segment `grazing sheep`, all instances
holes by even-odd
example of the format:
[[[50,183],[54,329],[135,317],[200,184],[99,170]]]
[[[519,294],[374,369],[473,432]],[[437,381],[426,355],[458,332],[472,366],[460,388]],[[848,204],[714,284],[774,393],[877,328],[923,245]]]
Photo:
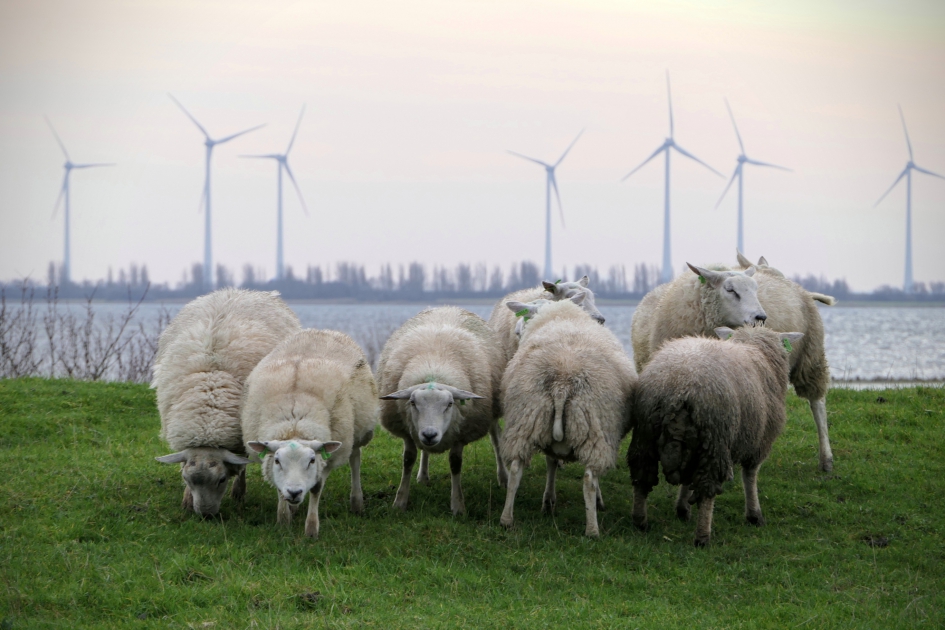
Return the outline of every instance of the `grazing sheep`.
[[[377,392],[372,373],[362,350],[351,338],[341,332],[326,330],[303,330],[286,339],[257,365],[246,381],[246,398],[242,415],[242,429],[247,448],[262,457],[263,477],[278,490],[278,522],[287,525],[307,494],[311,494],[305,526],[305,535],[316,539],[319,533],[319,500],[331,471],[349,462],[351,473],[350,510],[356,513],[363,512],[363,497],[360,479],[361,448],[371,441],[377,420]]]
[[[760,305],[766,327],[782,332],[798,331],[805,336],[790,355],[790,380],[798,396],[808,400],[818,433],[820,469],[826,472],[832,471],[833,458],[829,437],[825,400],[831,378],[825,353],[823,323],[815,301],[831,304],[834,298],[811,293],[770,267],[753,275],[754,287],[752,292],[736,292],[736,303],[753,309]],[[695,276],[687,272],[672,282],[657,289],[661,293],[657,308],[638,309],[634,314],[631,333],[637,369],[640,373],[652,354],[665,340],[692,335],[712,336],[714,327],[722,326],[737,327],[751,321],[720,317],[718,309],[708,306],[713,302],[733,301],[733,294],[715,289],[711,274],[729,276],[740,272],[727,270],[719,272],[709,272],[707,284],[701,285]],[[700,268],[689,266],[698,274]],[[744,274],[752,274],[751,266]]]
[[[583,296],[578,295],[570,300],[540,304],[506,303],[509,311],[528,311],[520,347],[506,369],[502,382],[502,401],[506,422],[500,450],[510,473],[505,505],[500,523],[512,527],[515,497],[523,472],[535,451],[540,450],[546,454],[547,475],[542,510],[551,513],[556,504],[555,477],[559,460],[578,461],[585,466],[584,489],[587,536],[598,537],[597,508],[603,507],[598,478],[615,465],[620,441],[629,429],[629,397],[636,378],[633,367],[622,346],[612,332],[597,324],[576,304]]]
[[[410,480],[418,449],[422,451],[418,482],[429,483],[428,468],[429,454],[448,451],[451,474],[451,509],[454,515],[465,513],[465,504],[461,486],[462,453],[465,446],[489,434],[495,452],[499,485],[507,485],[507,474],[499,453],[499,417],[498,390],[504,365],[501,348],[493,332],[482,318],[468,311],[455,307],[441,307],[424,311],[409,320],[389,338],[382,352],[377,372],[378,391],[387,393],[381,397],[381,423],[390,433],[404,441],[402,478],[393,506],[406,511],[409,495]]]
[[[759,326],[733,329],[721,327],[714,332],[724,340],[690,337],[669,341],[658,350],[640,376],[635,392],[633,414],[635,426],[627,457],[634,488],[633,523],[641,529],[647,529],[646,499],[657,483],[660,463],[667,483],[681,484],[676,504],[677,517],[689,521],[691,502],[700,505],[694,544],[702,547],[710,542],[714,497],[721,492],[723,482],[731,479],[733,463],[741,464],[745,498],[745,516],[749,523],[763,525],[764,521],[757,494],[757,473],[786,422],[785,401],[789,369],[788,354],[803,335],[795,332],[786,333]]]
[[[521,331],[521,321],[505,307],[506,302],[515,301],[527,304],[539,299],[554,301],[569,299],[578,294],[584,294],[583,310],[602,325],[606,320],[596,307],[594,293],[588,288],[589,278],[585,275],[577,281],[569,282],[557,282],[543,281],[542,287],[528,288],[508,294],[496,304],[488,320],[490,327],[494,330],[501,345],[504,356],[505,364],[509,362],[518,348]]]
[[[245,465],[250,461],[239,455],[245,453],[240,426],[240,413],[245,380],[257,363],[284,338],[300,328],[299,319],[275,293],[231,289],[223,289],[193,300],[178,313],[161,335],[154,365],[152,387],[157,393],[157,402],[162,424],[161,436],[175,452],[155,459],[163,463],[180,463],[185,484],[182,507],[207,517],[218,513],[229,477],[236,477],[232,490],[233,498],[241,500],[245,492]]]

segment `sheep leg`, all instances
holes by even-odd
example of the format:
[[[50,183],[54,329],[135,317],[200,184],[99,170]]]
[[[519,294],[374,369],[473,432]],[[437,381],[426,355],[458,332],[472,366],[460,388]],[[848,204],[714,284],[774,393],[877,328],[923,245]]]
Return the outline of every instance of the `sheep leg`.
[[[679,490],[675,507],[677,518],[682,521],[689,522],[691,515],[690,499],[691,493],[688,485],[684,484],[681,484]]]
[[[694,544],[697,547],[704,547],[709,544],[711,536],[711,529],[714,507],[715,496],[699,501],[699,512],[697,520],[696,534]]]
[[[632,513],[632,521],[637,528],[643,531],[647,531],[649,527],[647,515],[647,503],[648,493],[639,488],[634,487],[634,499]]]
[[[492,444],[496,460],[497,470],[497,477],[499,485],[504,488],[508,486],[508,474],[500,453],[500,429],[497,421],[494,421],[489,429],[490,440]]]
[[[185,487],[181,506],[183,510],[188,511],[194,511],[193,496],[191,491],[189,487],[185,485]]]
[[[449,454],[449,460],[451,475],[451,510],[454,515],[458,515],[465,514],[465,507],[463,494],[461,484],[461,476],[464,444],[457,444],[452,447]]]
[[[553,514],[556,504],[556,489],[555,484],[558,461],[556,458],[546,455],[546,464],[547,468],[546,481],[542,504],[542,512]]]
[[[597,501],[598,481],[594,473],[591,469],[586,469],[584,476],[583,485],[586,515],[586,528],[585,535],[589,537],[599,537],[599,531],[597,517]]]
[[[413,441],[409,439],[404,439],[403,465],[403,469],[401,481],[394,502],[394,507],[402,510],[406,510],[408,501],[410,486],[410,478],[412,474],[413,467],[417,457],[417,448]]]
[[[240,466],[239,472],[234,480],[231,490],[231,497],[235,500],[242,501],[245,496],[246,490],[246,466]]]
[[[417,478],[417,482],[425,485],[429,485],[430,481],[428,470],[429,462],[429,453],[423,449],[420,454],[420,464]]]
[[[817,428],[819,443],[819,451],[820,469],[825,472],[831,472],[833,467],[833,456],[829,439],[825,398],[819,398],[821,399],[809,401],[810,408]]]
[[[354,447],[349,458],[349,463],[351,475],[350,511],[354,513],[363,513],[363,493],[361,483],[360,467],[361,461],[361,454],[360,447]]]
[[[312,538],[317,539],[319,535],[320,524],[319,517],[319,503],[321,494],[327,480],[327,473],[310,491],[308,511],[305,524],[305,536]]]
[[[500,519],[500,523],[507,528],[513,527],[513,513],[515,498],[523,473],[523,468],[520,460],[513,460],[508,467],[508,483],[506,500],[503,512]]]
[[[760,506],[757,489],[757,475],[760,465],[750,468],[742,466],[742,476],[745,498],[745,512],[746,520],[751,524],[758,526],[763,526],[765,522]]]

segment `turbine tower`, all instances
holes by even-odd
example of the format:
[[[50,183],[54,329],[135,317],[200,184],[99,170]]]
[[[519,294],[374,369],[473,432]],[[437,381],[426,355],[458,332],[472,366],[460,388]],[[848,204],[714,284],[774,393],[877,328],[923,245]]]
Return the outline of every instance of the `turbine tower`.
[[[276,281],[284,280],[283,230],[283,210],[282,173],[284,169],[296,190],[304,212],[308,217],[308,212],[299,187],[287,162],[288,155],[294,143],[305,109],[304,104],[287,148],[283,154],[243,155],[239,157],[248,158],[273,159],[277,161],[277,244]]]
[[[670,215],[670,156],[671,150],[675,150],[682,155],[699,163],[718,175],[724,178],[722,174],[707,164],[681,148],[674,140],[674,124],[671,97],[669,74],[667,70],[666,74],[669,109],[669,136],[660,147],[655,150],[646,160],[620,180],[624,181],[661,153],[665,153],[665,177],[664,210],[663,258],[660,282],[665,283],[671,281],[673,277],[671,258]]]
[[[550,281],[554,276],[552,269],[551,248],[551,193],[552,187],[557,199],[562,226],[564,226],[563,209],[555,175],[555,170],[565,158],[568,153],[583,133],[583,129],[554,164],[549,164],[513,151],[507,151],[511,154],[543,166],[546,172],[546,214],[544,278]]]
[[[792,172],[791,169],[773,164],[763,162],[749,158],[745,154],[745,150],[732,111],[726,98],[725,100],[726,105],[729,114],[732,121],[741,152],[737,158],[737,165],[733,174],[717,203],[715,207],[718,208],[736,177],[738,178],[738,213],[737,236],[737,250],[744,253],[743,228],[743,167],[745,163],[759,166],[770,167]]]
[[[111,163],[95,163],[77,164],[72,162],[64,145],[47,116],[46,121],[51,130],[65,157],[66,161],[63,166],[65,173],[62,185],[53,210],[53,218],[56,214],[60,203],[64,198],[64,252],[60,283],[65,286],[71,282],[71,257],[70,234],[70,175],[72,170],[115,165]]]
[[[206,174],[202,200],[205,206],[205,234],[203,276],[204,288],[209,291],[214,288],[214,279],[212,263],[211,232],[211,159],[214,146],[228,142],[240,136],[265,126],[259,125],[217,140],[213,139],[204,128],[184,107],[173,95],[167,94],[180,108],[205,136],[206,156],[205,162],[206,166]]]
[[[892,191],[904,176],[907,182],[906,195],[906,236],[905,259],[905,273],[903,291],[911,294],[913,287],[911,208],[912,184],[912,170],[943,179],[945,177],[922,168],[916,165],[913,160],[913,153],[901,105],[899,110],[909,154],[909,160],[904,169],[891,186],[879,199],[874,206],[875,207]]]

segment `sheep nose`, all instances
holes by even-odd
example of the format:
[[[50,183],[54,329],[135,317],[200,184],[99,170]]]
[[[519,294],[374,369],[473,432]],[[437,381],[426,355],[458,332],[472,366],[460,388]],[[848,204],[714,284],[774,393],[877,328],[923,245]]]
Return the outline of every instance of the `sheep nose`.
[[[437,437],[439,433],[436,429],[432,428],[426,428],[421,431],[421,437],[425,442],[430,443],[434,441]]]
[[[297,503],[301,502],[301,496],[303,492],[301,489],[286,489],[286,495],[288,500],[293,503]]]
[[[756,322],[761,323],[763,324],[766,320],[767,318],[766,313],[762,312],[758,314],[756,314],[754,318]]]
[[[594,318],[599,324],[604,325],[605,323],[605,318],[602,316],[597,316]]]

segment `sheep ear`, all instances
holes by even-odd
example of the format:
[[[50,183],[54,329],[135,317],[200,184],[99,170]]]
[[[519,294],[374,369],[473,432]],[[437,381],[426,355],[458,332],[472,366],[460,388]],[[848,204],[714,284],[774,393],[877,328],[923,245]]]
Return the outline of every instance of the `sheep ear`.
[[[443,386],[443,388],[447,391],[453,396],[454,400],[461,400],[480,399],[484,398],[484,397],[468,391],[462,390],[449,386]]]
[[[175,453],[155,458],[156,461],[163,463],[172,464],[177,463],[181,463],[187,460],[187,455],[186,450]]]
[[[270,449],[273,453],[279,448],[277,447],[270,448],[271,442],[252,441],[246,444],[251,450],[257,453],[263,453]]]
[[[522,302],[516,301],[509,301],[505,303],[506,307],[514,313],[517,313],[524,309],[528,309],[528,305]]]
[[[313,450],[319,451],[323,451],[327,453],[331,453],[337,450],[342,446],[342,442],[336,441],[326,441],[317,448]]]
[[[752,263],[739,251],[737,249],[737,261],[740,267],[746,268],[751,266]]]
[[[768,262],[764,256],[760,256],[758,263],[758,266],[769,266]]]
[[[789,332],[785,333],[777,333],[782,342],[786,340],[793,344],[798,342],[805,334],[798,332]]]
[[[687,264],[691,270],[713,289],[717,289],[721,285],[725,278],[721,273],[702,268],[691,264],[687,262]]]
[[[586,293],[582,291],[569,298],[571,302],[577,305],[581,305],[584,301],[586,297]]]
[[[555,283],[548,281],[542,281],[542,285],[545,290],[555,295],[557,286]]]
[[[747,269],[743,272],[745,276],[750,277],[752,277],[755,273],[757,269],[757,267],[753,265]]]
[[[734,334],[734,330],[728,327],[719,327],[714,329],[717,336],[721,339],[726,340],[730,338]]]
[[[400,390],[394,392],[380,397],[381,400],[397,400],[410,398],[411,395],[417,388],[427,384],[419,384]]]
[[[585,274],[579,281],[578,279],[578,284],[583,287],[587,287],[589,283],[589,277]]]
[[[230,464],[237,465],[245,465],[249,464],[251,460],[235,454],[228,450],[223,450],[223,461]]]

